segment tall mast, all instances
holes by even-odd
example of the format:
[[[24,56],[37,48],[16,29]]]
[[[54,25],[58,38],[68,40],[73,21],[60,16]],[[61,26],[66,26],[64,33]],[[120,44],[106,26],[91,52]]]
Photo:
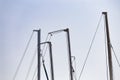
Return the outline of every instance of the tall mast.
[[[69,57],[69,61],[70,73],[70,80],[73,80],[73,74],[72,69],[73,71],[72,66],[72,64],[71,53],[70,39],[69,29],[67,28],[68,29],[63,30],[67,32],[67,37],[68,47]]]
[[[107,42],[108,52],[108,58],[109,70],[109,74],[110,80],[113,80],[113,73],[112,60],[111,48],[111,44],[110,39],[109,30],[108,21],[107,12],[102,12],[103,15],[104,13],[105,19],[106,31],[107,38]]]
[[[51,69],[51,80],[54,80],[54,74],[53,63],[52,50],[52,46],[51,42],[48,42],[49,46],[50,57]]]
[[[49,46],[49,52],[50,54],[49,53],[50,57],[50,63],[51,75],[51,80],[54,80],[54,72],[53,61],[52,50],[52,46],[51,42],[48,41],[48,42],[44,42],[40,44],[46,44],[47,43]]]
[[[57,30],[58,31],[49,32],[50,35],[51,33],[51,35],[56,33],[63,32],[63,31],[66,32],[67,36],[67,42],[68,46],[67,44],[68,48],[68,53],[69,63],[69,67],[70,71],[69,69],[70,73],[70,80],[73,80],[73,74],[72,70],[73,72],[72,66],[71,53],[70,38],[70,35],[68,27],[67,29]]]
[[[32,30],[37,32],[37,47],[38,59],[37,57],[38,64],[37,62],[38,73],[37,74],[38,80],[40,80],[40,70],[41,60],[40,51],[41,47],[40,49],[40,41],[41,43],[40,39],[41,35],[41,30],[40,29],[38,30]]]

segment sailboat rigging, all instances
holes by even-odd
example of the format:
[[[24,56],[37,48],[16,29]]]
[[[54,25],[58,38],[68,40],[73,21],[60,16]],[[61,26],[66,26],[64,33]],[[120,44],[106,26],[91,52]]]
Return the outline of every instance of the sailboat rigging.
[[[53,63],[52,47],[51,41],[46,41],[42,43],[41,42],[41,31],[40,29],[38,30],[34,30],[32,31],[37,32],[37,80],[41,80],[41,59],[43,63],[43,67],[46,75],[47,80],[51,80],[55,80]],[[56,33],[63,32],[65,32],[67,36],[66,35],[67,40],[68,54],[69,70],[69,78],[70,76],[69,80],[75,80],[79,80],[81,76],[84,69],[85,64],[86,66],[87,59],[89,55],[92,45],[92,44],[94,41],[98,28],[98,26],[95,33],[95,36],[94,34],[93,39],[90,45],[90,49],[89,47],[88,53],[83,65],[80,75],[78,79],[76,79],[76,76],[73,75],[75,75],[74,71],[75,73],[75,69],[73,67],[72,57],[75,59],[75,57],[73,57],[71,53],[70,37],[69,28],[59,30],[47,33],[51,35],[52,35]],[[108,20],[107,12],[102,12],[103,16],[104,14],[105,28],[106,38],[107,44],[106,42],[107,46],[107,53],[108,57],[107,55],[108,66],[109,76],[109,80],[114,80],[113,77],[113,71],[112,56],[112,51],[111,49],[113,48],[111,44],[110,37],[109,29]],[[49,79],[49,78],[46,67],[45,66],[44,60],[42,60],[42,56],[41,47],[42,44],[46,44],[46,42],[49,46],[49,51],[50,63],[50,67],[51,71],[50,69],[51,78]],[[16,76],[16,73],[13,79],[14,80],[15,80]],[[73,78],[75,77],[75,79]]]
[[[108,21],[107,12],[103,12],[101,13],[105,16],[105,20],[106,30],[107,40],[108,54],[108,58],[109,70],[109,74],[110,80],[113,80],[113,70],[112,63],[112,59],[111,46],[110,37],[109,30]]]

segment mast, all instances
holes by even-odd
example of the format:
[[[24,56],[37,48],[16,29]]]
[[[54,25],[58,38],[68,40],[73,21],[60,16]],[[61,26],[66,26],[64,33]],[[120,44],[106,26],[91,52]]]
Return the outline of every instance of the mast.
[[[112,59],[111,46],[110,37],[109,30],[108,21],[107,12],[102,12],[103,15],[104,13],[105,19],[106,31],[107,38],[107,42],[108,52],[108,58],[109,70],[109,74],[110,80],[113,80],[113,70],[112,63]]]
[[[67,36],[67,42],[68,46],[67,44],[68,48],[68,53],[69,63],[69,67],[70,71],[69,69],[70,73],[69,71],[70,75],[70,80],[73,80],[73,74],[72,69],[73,71],[72,66],[71,53],[70,38],[69,29],[67,28],[68,29],[63,29],[51,32],[48,33],[51,34],[51,35],[57,33],[64,32],[62,31],[66,32]]]
[[[51,69],[51,80],[54,80],[54,74],[53,63],[52,50],[52,46],[51,42],[48,42],[49,46],[50,57]]]
[[[73,74],[72,69],[73,71],[72,66],[72,64],[71,53],[70,39],[69,29],[67,28],[68,29],[63,30],[67,32],[67,37],[68,47],[69,57],[69,61],[70,73],[70,80],[73,80]]]
[[[38,73],[37,74],[38,80],[40,80],[40,70],[41,60],[40,51],[41,47],[40,49],[40,41],[41,43],[40,39],[41,35],[41,30],[40,29],[38,30],[32,30],[37,32],[37,47],[38,59],[37,57],[38,64],[37,62]]]
[[[46,44],[47,43],[49,46],[49,52],[50,54],[49,53],[50,57],[50,63],[51,75],[51,80],[54,80],[54,74],[53,61],[52,50],[52,46],[51,42],[48,41],[48,42],[44,42],[40,44]]]

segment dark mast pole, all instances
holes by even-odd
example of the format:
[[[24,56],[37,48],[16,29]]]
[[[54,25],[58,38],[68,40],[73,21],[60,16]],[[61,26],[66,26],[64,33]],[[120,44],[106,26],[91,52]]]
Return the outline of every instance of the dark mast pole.
[[[66,32],[67,36],[67,40],[68,48],[68,53],[69,63],[70,75],[70,80],[73,80],[73,74],[72,70],[73,72],[72,66],[71,53],[70,38],[69,29],[67,28],[68,29],[56,30],[58,31],[49,32],[50,35],[51,33],[51,35],[55,33],[58,33],[63,31]]]
[[[70,39],[69,29],[67,28],[68,29],[63,30],[67,32],[67,38],[68,46],[69,58],[69,62],[70,74],[70,80],[74,80],[73,79],[72,66],[71,53],[71,52]]]
[[[108,21],[107,12],[102,12],[103,15],[104,13],[105,19],[106,31],[107,38],[107,42],[108,52],[108,57],[109,69],[109,74],[110,80],[113,80],[113,73],[112,60],[111,48],[111,44],[110,40],[109,31]]]
[[[52,46],[51,42],[47,42],[49,45],[50,59],[51,67],[51,80],[54,80],[54,74],[53,63],[52,50]]]
[[[54,80],[54,72],[53,61],[52,48],[52,43],[48,41],[46,42],[40,43],[42,44],[46,44],[47,43],[49,47],[49,52],[50,54],[49,53],[50,57],[50,63],[51,75],[51,80]]]
[[[37,36],[37,42],[38,40],[37,45],[38,59],[37,57],[38,64],[37,65],[38,71],[37,76],[38,74],[38,80],[40,80],[40,71],[41,59],[40,48],[41,50],[40,44],[41,40],[40,42],[41,37],[40,39],[41,35],[41,30],[40,29],[38,30],[33,30],[36,31],[38,35]]]

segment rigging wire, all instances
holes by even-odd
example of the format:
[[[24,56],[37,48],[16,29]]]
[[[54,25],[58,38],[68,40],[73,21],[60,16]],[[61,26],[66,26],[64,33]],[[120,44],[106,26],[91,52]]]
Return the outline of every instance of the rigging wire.
[[[36,53],[38,51],[35,50],[34,54],[31,61],[27,74],[25,78],[25,80],[27,80],[31,70],[32,65],[35,59]]]
[[[74,68],[72,65],[73,71],[72,71],[74,74],[74,79],[77,80],[76,75],[76,60],[75,56],[70,56],[73,58],[72,63],[74,63]]]
[[[35,76],[34,80],[37,80],[38,77],[37,77],[37,75]],[[37,69],[37,68],[36,68]],[[38,74],[38,73],[37,74]]]
[[[42,44],[44,45],[42,50],[41,53],[42,61],[44,61],[44,58],[46,54],[48,46],[47,48],[47,44]],[[50,34],[48,34],[46,38],[45,42],[50,41],[52,35]],[[50,35],[50,36],[49,37],[49,35]]]
[[[114,49],[111,43],[111,47],[115,57],[119,67],[120,67],[120,63],[118,59]]]
[[[104,25],[104,39],[105,39],[105,55],[106,55],[106,75],[107,75],[107,80],[108,80],[109,77],[108,77],[108,60],[107,60],[108,55],[107,55],[107,45],[106,45],[106,29]],[[105,24],[104,24],[105,25]]]
[[[42,60],[43,66],[45,73],[47,80],[49,80],[49,79],[46,67],[44,62],[46,61]]]
[[[44,58],[46,54],[48,48],[47,44],[44,44],[43,48],[41,52],[42,57],[41,55],[42,59],[43,66],[47,80],[49,80],[49,79],[46,67],[45,68],[45,63],[43,62],[45,62]],[[46,38],[45,42],[50,41],[52,34],[48,34]]]
[[[43,49],[42,48],[41,52],[42,54],[46,46],[46,44],[44,44]],[[48,34],[45,40],[45,42],[48,40],[49,34]]]
[[[37,76],[36,75],[35,80],[37,80]]]
[[[36,67],[33,75],[32,80],[34,80],[35,76],[35,75],[37,72],[37,67]]]
[[[98,23],[97,27],[92,40],[90,46],[88,50],[87,55],[84,62],[82,69],[78,78],[78,80],[80,80],[81,77],[86,64],[88,58],[92,47],[94,41],[96,36],[96,34],[98,30],[102,17],[102,14]]]
[[[43,46],[43,51],[42,52],[43,53],[43,58],[46,55],[46,52],[48,47],[46,46],[47,44],[44,44],[44,46]],[[45,41],[45,43],[46,41],[50,41],[50,39],[51,39],[52,35],[51,34],[48,34],[48,35]],[[48,38],[49,35],[51,36]],[[45,51],[44,51],[45,50]],[[44,51],[44,52],[43,51]]]
[[[13,80],[15,80],[19,70],[24,58],[27,51],[30,43],[33,36],[33,32],[34,33],[33,31],[29,39],[26,47],[24,51],[20,61],[15,72],[14,77],[13,75]]]

